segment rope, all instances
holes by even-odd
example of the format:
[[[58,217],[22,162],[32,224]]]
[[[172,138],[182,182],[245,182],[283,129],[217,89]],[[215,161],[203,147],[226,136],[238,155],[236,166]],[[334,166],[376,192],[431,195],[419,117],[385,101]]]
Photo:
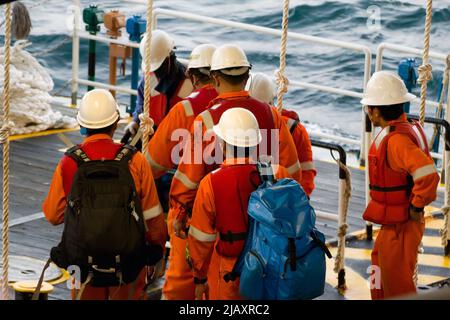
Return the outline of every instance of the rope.
[[[275,71],[276,81],[278,85],[277,104],[277,109],[280,113],[283,109],[283,98],[284,94],[288,92],[288,86],[289,82],[285,75],[286,63],[287,40],[288,28],[289,6],[289,0],[284,0],[283,12],[282,27],[281,47],[280,54],[280,65],[279,70]]]
[[[151,57],[151,49],[153,13],[153,0],[147,0],[147,20],[146,31],[147,37],[145,47],[145,73],[144,80],[145,84],[144,89],[144,107],[143,109],[145,118],[150,118],[151,89],[150,83],[151,81],[150,69]],[[142,152],[146,154],[150,133],[152,129],[149,127],[148,122],[145,122],[142,128],[143,132],[142,141]]]
[[[10,103],[10,54],[11,32],[11,5],[9,2],[6,6],[5,18],[6,19],[5,30],[5,48],[4,71],[3,105],[3,125],[1,129],[3,148],[3,210],[2,251],[2,275],[1,279],[2,289],[2,296],[4,300],[8,300],[9,298],[8,278],[9,260],[9,145],[9,141],[10,123],[9,119]]]
[[[424,127],[425,112],[426,106],[427,90],[427,86],[428,82],[432,79],[432,67],[429,63],[430,35],[431,36],[432,10],[432,0],[427,0],[426,16],[425,27],[424,48],[423,53],[423,59],[422,64],[419,68],[419,77],[418,82],[421,83],[421,102],[419,115],[420,123]]]
[[[345,264],[345,238],[348,230],[347,217],[349,207],[349,203],[351,196],[351,174],[347,166],[338,159],[334,158],[334,155],[331,153],[339,168],[345,172],[345,178],[346,186],[344,191],[343,210],[343,215],[341,223],[338,230],[338,243],[337,252],[335,260],[334,271],[339,274],[344,274]],[[346,287],[345,282],[337,289],[344,290]]]
[[[439,103],[435,116],[435,117],[440,119],[443,108],[449,80],[450,68],[450,53],[447,57],[446,62],[446,67],[444,73],[443,83],[439,101]],[[429,142],[429,148],[431,149],[435,141],[438,134],[438,125],[434,126],[434,130],[431,138]],[[448,96],[447,99],[449,98]]]

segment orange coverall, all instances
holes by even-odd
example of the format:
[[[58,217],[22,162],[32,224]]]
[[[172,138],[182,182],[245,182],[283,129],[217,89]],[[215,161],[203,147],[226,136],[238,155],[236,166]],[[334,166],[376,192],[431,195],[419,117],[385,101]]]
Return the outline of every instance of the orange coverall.
[[[239,277],[234,281],[226,282],[223,278],[227,273],[231,272],[238,257],[227,257],[219,255],[215,249],[217,232],[215,224],[215,197],[211,181],[211,172],[201,181],[194,204],[188,239],[188,247],[189,255],[192,261],[193,271],[193,276],[202,279],[208,278],[209,296],[209,300],[233,300],[242,299],[239,294]],[[277,179],[285,178],[290,176],[286,169],[281,166],[276,166],[274,172]],[[222,166],[231,166],[237,163],[243,163],[242,159],[225,160]]]
[[[148,230],[146,234],[147,241],[154,244],[159,244],[164,250],[167,233],[167,229],[162,212],[150,167],[142,154],[138,151],[133,157],[129,165],[130,171],[135,183],[136,190],[141,201],[144,216]],[[55,226],[64,222],[64,213],[67,203],[67,195],[65,194],[63,177],[60,162],[56,168],[53,177],[47,197],[44,201],[42,209],[47,220]],[[104,288],[94,287],[87,285],[81,298],[83,300],[103,300],[112,299],[116,300],[129,299],[128,295],[134,292],[133,299],[139,299],[142,293],[146,280],[146,268],[144,268],[134,284],[130,284],[120,287],[108,287]],[[95,141],[104,140],[112,140],[110,136],[105,134],[97,134],[86,138],[83,143],[82,146]],[[74,298],[74,291],[71,296]]]
[[[187,110],[185,104],[181,101],[174,105],[158,127],[158,128],[150,141],[148,145],[148,153],[145,154],[147,159],[151,166],[153,175],[157,180],[169,170],[175,167],[175,165],[172,160],[172,151],[179,143],[179,141],[173,141],[171,137],[174,131],[178,129],[183,129],[190,130],[195,119],[196,115],[192,113],[192,110]],[[208,84],[196,91],[212,88],[212,85]]]
[[[317,172],[314,166],[311,142],[309,136],[305,127],[299,122],[295,120],[285,116],[282,117],[286,124],[293,138],[296,147],[297,153],[301,168],[302,174],[300,183],[303,188],[305,192],[309,197],[315,188],[314,179],[317,174]]]
[[[415,293],[416,289],[413,279],[414,272],[418,254],[418,249],[421,242],[425,227],[423,218],[421,222],[410,220],[404,223],[393,225],[383,225],[377,237],[372,253],[372,265],[379,266],[381,274],[381,288],[371,289],[372,299],[382,299],[404,294]],[[436,169],[431,169],[435,162],[428,156],[406,135],[397,134],[388,140],[387,157],[389,165],[394,171],[407,172],[413,177],[414,183],[411,203],[416,207],[424,207],[436,199],[436,191],[440,179]],[[406,115],[402,115],[397,121],[406,121]]]
[[[186,239],[182,239],[173,235],[173,224],[176,217],[186,208],[192,208],[198,187],[200,182],[204,176],[214,168],[203,163],[202,164],[184,163],[183,157],[194,159],[194,143],[191,143],[191,152],[186,152],[183,156],[173,179],[170,192],[170,208],[168,216],[168,228],[171,239],[171,250],[169,258],[169,267],[166,273],[166,280],[163,289],[163,294],[165,299],[184,300],[195,299],[195,288],[192,273],[186,261]],[[287,128],[280,115],[273,107],[272,112],[275,128],[279,129],[279,159],[280,165],[286,167],[288,172],[293,178],[299,182],[301,181],[301,169],[293,140]],[[221,94],[215,99],[236,99],[245,98],[249,96],[247,91],[236,92]],[[201,114],[195,119],[194,124],[198,121],[202,124],[202,129],[203,135],[209,128],[204,124],[206,123]],[[201,146],[203,151],[207,147],[208,142],[204,142]],[[194,137],[194,127],[191,130],[191,136]],[[214,99],[210,104],[212,107],[215,103]]]

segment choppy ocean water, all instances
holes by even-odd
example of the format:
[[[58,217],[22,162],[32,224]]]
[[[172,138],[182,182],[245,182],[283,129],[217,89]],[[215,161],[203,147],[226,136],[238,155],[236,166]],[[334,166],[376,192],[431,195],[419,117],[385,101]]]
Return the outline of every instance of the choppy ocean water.
[[[423,34],[425,15],[425,0],[400,1],[395,0],[372,1],[368,0],[290,0],[289,30],[311,35],[366,45],[375,53],[380,42],[387,42],[419,48],[423,47]],[[33,44],[28,48],[50,72],[55,83],[54,94],[69,96],[71,72],[71,43],[67,26],[72,0],[44,0],[38,1],[24,0],[30,8],[33,27],[30,40]],[[321,45],[288,40],[287,73],[289,79],[333,86],[349,90],[362,91],[363,82],[364,58],[363,54]],[[279,39],[275,37],[179,19],[160,19],[158,27],[172,34],[176,42],[178,57],[186,58],[193,46],[207,41],[218,45],[231,42],[241,45],[246,51],[254,70],[273,74],[279,63]],[[300,116],[311,129],[348,136],[358,139],[361,128],[361,108],[358,99],[291,87],[285,99],[285,105],[298,111]],[[198,0],[192,1],[174,0],[156,1],[155,6],[274,28],[281,28],[282,0]],[[432,50],[443,53],[450,53],[450,0],[434,1],[433,24],[431,42]],[[83,7],[95,3],[105,10],[119,9],[128,15],[137,14],[145,15],[146,5],[117,0],[81,0]],[[99,43],[97,53],[97,80],[108,81],[108,46]],[[429,85],[429,95],[432,100],[436,100],[438,88],[442,79],[443,63],[433,60],[434,78]],[[87,40],[82,40],[80,44],[80,77],[87,78]],[[396,70],[399,61],[409,56],[387,53],[384,63],[384,69]],[[127,77],[118,76],[119,83],[129,84],[130,61],[127,66]],[[118,95],[121,102],[128,103],[129,99],[124,95]],[[85,87],[80,87],[79,95],[85,91]],[[430,115],[434,113],[434,109],[428,109]]]

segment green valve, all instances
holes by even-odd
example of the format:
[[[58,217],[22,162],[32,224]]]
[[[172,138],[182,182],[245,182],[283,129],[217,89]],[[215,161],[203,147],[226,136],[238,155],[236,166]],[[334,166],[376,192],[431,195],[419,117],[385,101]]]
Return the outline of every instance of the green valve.
[[[103,20],[104,12],[101,8],[100,10],[97,5],[90,5],[89,7],[84,9],[83,12],[83,21],[86,25],[86,31],[87,31],[92,34],[95,34],[100,31],[100,27],[99,25],[103,23]]]

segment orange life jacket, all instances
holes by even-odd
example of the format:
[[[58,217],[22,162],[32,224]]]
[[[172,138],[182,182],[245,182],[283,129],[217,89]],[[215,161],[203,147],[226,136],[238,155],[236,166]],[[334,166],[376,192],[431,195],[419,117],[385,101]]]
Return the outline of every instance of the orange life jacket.
[[[384,225],[406,222],[409,218],[409,209],[413,184],[413,179],[408,173],[395,171],[390,168],[388,163],[387,154],[388,142],[390,138],[397,134],[402,134],[406,135],[420,148],[427,154],[429,153],[426,137],[422,127],[417,121],[410,122],[401,122],[395,123],[383,129],[376,137],[371,146],[368,157],[369,163],[370,194],[371,199],[363,215],[365,220]]]
[[[201,88],[193,92],[187,97],[184,99],[183,104],[188,104],[187,110],[192,110],[192,114],[185,114],[188,116],[192,115],[195,117],[207,109],[210,102],[217,97],[218,93],[212,85],[206,85]]]
[[[285,117],[289,118],[287,125],[289,130],[291,134],[292,135],[295,129],[300,121],[298,114],[295,111],[283,109],[281,114],[282,114],[283,117]]]
[[[219,233],[219,239],[216,245],[216,250],[221,256],[232,257],[238,257],[242,250],[248,233],[248,218],[247,211],[250,194],[256,189],[260,182],[260,178],[255,165],[248,164],[238,165],[224,166],[212,172],[211,181],[214,196],[216,215],[215,226]]]
[[[266,129],[260,133],[262,133],[263,140],[262,142],[265,150],[258,149],[258,155],[264,154],[265,155],[271,155],[271,146],[272,144],[271,133],[275,126],[271,108],[269,105],[251,97],[247,96],[248,97],[243,97],[227,99],[218,99],[214,100],[210,103],[211,107],[207,110],[211,115],[214,125],[218,123],[222,114],[227,110],[236,107],[240,107],[252,112],[256,119],[257,119],[260,130]]]

